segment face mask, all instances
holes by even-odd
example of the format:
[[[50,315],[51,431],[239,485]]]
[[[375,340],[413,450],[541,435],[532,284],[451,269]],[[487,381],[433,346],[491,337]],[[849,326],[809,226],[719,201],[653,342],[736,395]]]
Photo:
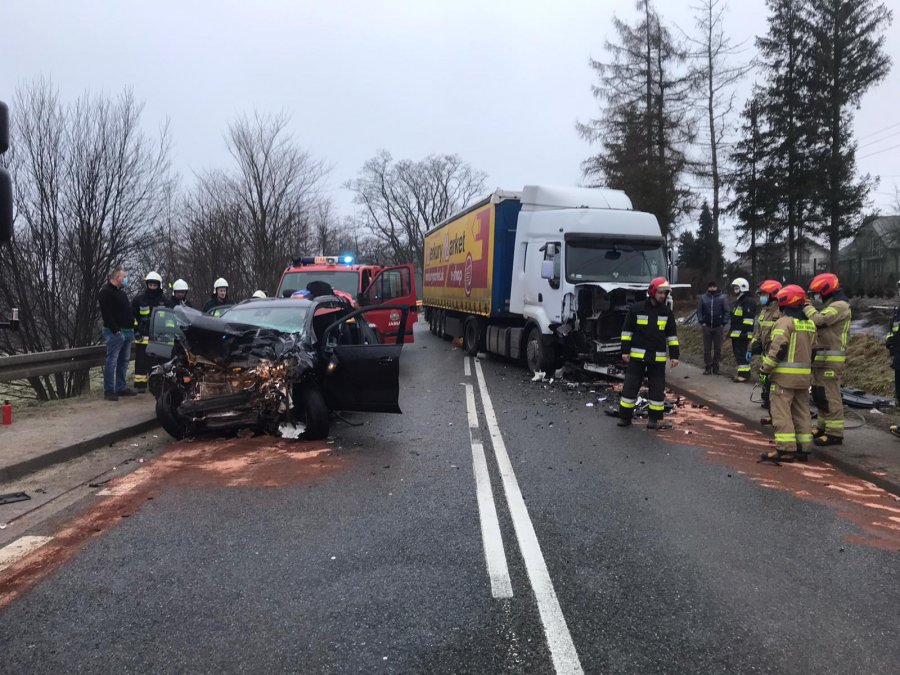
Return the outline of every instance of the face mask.
[[[764,306],[767,304],[769,299],[768,296],[760,296],[759,299],[760,305]]]
[[[121,286],[122,288],[127,287],[129,280],[128,275],[124,276],[121,282]]]
[[[821,303],[822,302],[822,298],[820,294],[812,294],[812,298],[813,302],[817,303]]]

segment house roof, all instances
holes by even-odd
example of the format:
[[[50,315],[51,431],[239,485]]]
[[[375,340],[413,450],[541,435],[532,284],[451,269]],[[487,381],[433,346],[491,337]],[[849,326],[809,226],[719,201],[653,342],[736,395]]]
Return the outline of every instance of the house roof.
[[[872,219],[863,225],[854,239],[847,245],[840,250],[839,258],[843,260],[865,253],[864,248],[872,236],[878,238],[886,249],[900,248],[900,214],[890,216],[880,216]]]

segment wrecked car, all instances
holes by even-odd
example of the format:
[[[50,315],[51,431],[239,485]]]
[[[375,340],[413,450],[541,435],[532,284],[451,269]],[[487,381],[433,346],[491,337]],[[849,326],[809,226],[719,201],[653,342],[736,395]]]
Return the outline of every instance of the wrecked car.
[[[341,298],[327,295],[314,300],[274,299],[247,301],[231,306],[217,318],[183,306],[154,309],[147,355],[158,362],[151,370],[149,386],[156,399],[156,415],[163,429],[179,440],[208,430],[234,430],[249,428],[258,433],[296,435],[309,440],[328,436],[331,411],[351,411],[399,413],[399,359],[403,341],[384,345],[367,319],[368,313],[384,309],[383,305],[355,310]]]

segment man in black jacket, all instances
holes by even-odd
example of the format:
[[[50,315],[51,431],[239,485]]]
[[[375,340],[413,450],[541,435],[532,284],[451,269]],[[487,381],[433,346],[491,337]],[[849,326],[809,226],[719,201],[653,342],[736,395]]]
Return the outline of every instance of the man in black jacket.
[[[652,279],[647,292],[647,300],[634,303],[627,313],[621,334],[622,358],[628,364],[619,406],[619,426],[626,427],[631,425],[640,386],[645,376],[648,381],[649,429],[664,429],[672,426],[663,422],[665,394],[665,377],[666,363],[670,358],[672,368],[678,365],[679,345],[674,314],[665,302],[672,287],[664,277]]]
[[[108,281],[97,295],[103,324],[102,334],[106,344],[107,351],[104,369],[104,398],[109,401],[117,401],[119,396],[132,396],[136,393],[127,387],[126,378],[133,336],[133,328],[134,320],[129,300],[123,289],[127,284],[128,278],[124,269],[118,267],[108,276]]]
[[[730,310],[727,299],[719,289],[717,282],[713,280],[708,283],[708,290],[699,300],[697,310],[698,321],[702,328],[705,369],[702,374],[718,374],[725,326],[729,319]]]

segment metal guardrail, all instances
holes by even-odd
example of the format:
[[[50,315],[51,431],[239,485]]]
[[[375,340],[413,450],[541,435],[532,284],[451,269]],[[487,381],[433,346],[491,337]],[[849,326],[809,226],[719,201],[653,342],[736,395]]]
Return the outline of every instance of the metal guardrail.
[[[101,345],[60,350],[13,355],[0,357],[0,383],[63,372],[83,370],[104,365],[107,347]]]

